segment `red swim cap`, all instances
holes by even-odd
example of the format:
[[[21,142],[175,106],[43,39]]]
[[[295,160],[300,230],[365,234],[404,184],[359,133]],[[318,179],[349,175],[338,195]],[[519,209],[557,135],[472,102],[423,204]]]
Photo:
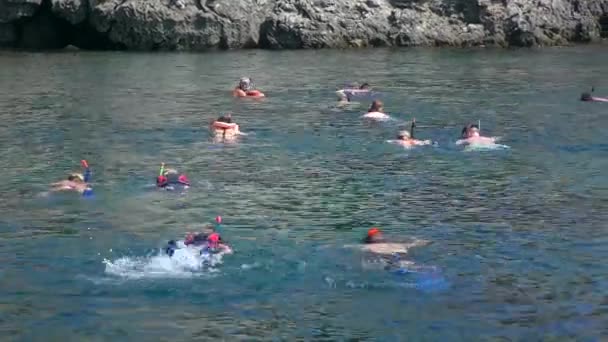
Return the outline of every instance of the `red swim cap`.
[[[180,183],[186,185],[190,185],[190,183],[187,177],[187,176],[182,174],[182,175],[179,176],[178,181]]]
[[[381,232],[380,231],[378,228],[372,227],[372,228],[368,230],[367,235],[368,237],[372,237],[372,236],[377,234]]]
[[[213,233],[209,235],[207,239],[208,241],[209,242],[215,244],[219,243],[220,239],[220,235],[217,233]]]
[[[164,186],[168,184],[168,180],[167,177],[160,175],[162,176],[158,176],[156,180],[157,186]]]

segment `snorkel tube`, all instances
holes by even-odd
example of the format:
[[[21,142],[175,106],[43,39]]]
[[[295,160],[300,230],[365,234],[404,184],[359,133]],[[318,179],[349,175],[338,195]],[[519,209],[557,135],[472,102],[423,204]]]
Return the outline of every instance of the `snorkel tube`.
[[[81,164],[84,169],[85,169],[84,176],[84,182],[88,183],[90,180],[92,176],[91,171],[89,167],[88,162],[85,160],[81,160]]]
[[[165,167],[165,163],[163,162],[160,167],[159,175],[156,180],[156,183],[157,187],[163,187],[167,185],[168,184],[168,180],[166,176],[164,175]]]
[[[89,183],[91,179],[92,175],[92,174],[87,161],[85,160],[81,160],[81,164],[84,169],[85,169],[84,174],[83,180],[85,183]],[[93,189],[89,187],[88,187],[83,191],[82,196],[85,197],[91,197],[93,194]]]
[[[215,229],[218,233],[221,228],[222,221],[222,217],[218,215],[217,217],[216,215],[215,222]]]
[[[414,122],[416,122],[415,118],[413,118],[410,129],[410,138],[413,139],[414,139],[414,128],[416,127],[416,123]]]

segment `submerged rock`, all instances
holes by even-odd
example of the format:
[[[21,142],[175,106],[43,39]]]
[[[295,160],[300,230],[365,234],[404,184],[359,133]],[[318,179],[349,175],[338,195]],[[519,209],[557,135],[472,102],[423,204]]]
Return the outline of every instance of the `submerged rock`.
[[[587,42],[599,40],[602,35],[608,35],[608,0],[325,0],[0,0],[0,46],[10,46],[34,48],[55,48],[71,44],[82,48],[103,49],[166,50],[193,50],[261,47],[271,49],[334,48],[380,46],[479,46],[483,45],[510,46],[560,45],[572,42]]]

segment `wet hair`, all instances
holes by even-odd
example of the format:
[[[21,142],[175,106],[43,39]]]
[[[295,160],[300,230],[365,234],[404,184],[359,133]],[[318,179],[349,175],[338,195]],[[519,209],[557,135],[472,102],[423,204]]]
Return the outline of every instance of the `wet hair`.
[[[479,126],[476,124],[469,124],[463,128],[461,133],[461,137],[465,139],[468,138],[468,133],[472,128],[476,128],[479,129]]]
[[[83,181],[82,177],[77,174],[70,174],[67,178],[68,181],[80,182],[84,182]]]
[[[369,89],[370,87],[369,83],[364,83],[358,88],[363,89]]]
[[[591,101],[592,99],[592,97],[590,93],[589,92],[585,92],[581,94],[580,100],[583,101]]]
[[[469,126],[465,126],[465,128],[464,126],[461,132],[461,138],[466,138],[464,139],[468,138],[468,132]]]
[[[195,235],[194,234],[193,241],[195,243],[201,243],[207,240],[208,235],[207,235],[203,233],[199,233]]]
[[[386,240],[384,240],[381,238],[376,238],[373,236],[365,236],[367,237],[363,238],[362,242],[365,244],[382,243],[386,242]]]
[[[372,112],[381,110],[383,108],[383,104],[382,102],[378,100],[374,100],[371,105],[368,111],[368,112]]]
[[[405,138],[410,138],[410,133],[407,131],[400,131],[397,136],[397,139],[403,140]]]
[[[218,122],[231,123],[232,123],[232,119],[230,114],[225,115],[221,116],[217,119]]]

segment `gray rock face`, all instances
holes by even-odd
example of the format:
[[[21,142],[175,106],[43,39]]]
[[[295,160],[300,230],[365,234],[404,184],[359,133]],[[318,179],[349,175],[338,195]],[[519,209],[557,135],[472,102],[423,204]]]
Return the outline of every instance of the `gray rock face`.
[[[16,20],[20,19],[23,17],[31,17],[37,11],[41,4],[42,0],[0,0],[0,23],[9,23]]]
[[[143,50],[193,50],[259,47],[273,49],[366,47],[371,46],[473,46],[485,45],[516,46],[559,45],[571,42],[587,42],[599,40],[603,32],[608,35],[608,0],[0,0],[0,46],[20,46],[47,48],[70,44],[87,48],[121,48]]]
[[[88,4],[89,4],[88,0],[51,0],[52,8],[52,12],[56,14],[59,17],[66,20],[72,24],[78,24],[82,22],[87,18]]]

